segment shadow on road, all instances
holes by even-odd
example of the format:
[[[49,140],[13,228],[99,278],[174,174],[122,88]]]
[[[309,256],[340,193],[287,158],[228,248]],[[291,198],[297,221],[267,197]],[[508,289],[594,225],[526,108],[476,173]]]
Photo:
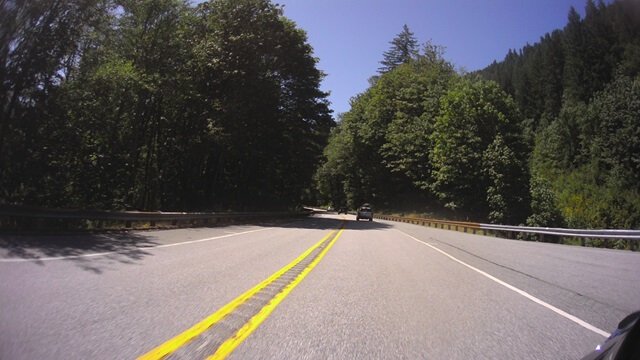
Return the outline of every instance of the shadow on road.
[[[354,219],[352,220],[347,220],[347,224],[346,228],[357,230],[383,229],[393,228],[392,226],[387,224],[375,221],[357,221]]]
[[[56,235],[0,235],[0,262],[28,261],[43,266],[51,260],[69,261],[88,271],[99,274],[110,268],[113,263],[134,264],[140,263],[144,258],[152,255],[149,249],[163,244],[153,235],[140,230],[135,232],[116,232],[92,234]],[[334,214],[312,216],[294,220],[286,219],[244,224],[228,224],[237,225],[299,229],[334,230],[342,227],[351,230],[365,230],[391,228],[391,226],[380,222],[356,221],[354,216],[338,216]]]
[[[316,216],[318,215],[303,218],[293,221],[277,221],[255,224],[258,226],[272,227],[291,228],[314,229],[330,230],[340,228],[344,223],[344,228],[360,230],[375,229],[382,229],[391,228],[390,225],[375,221],[356,221],[354,216],[345,216],[346,220],[340,217]]]
[[[104,259],[121,263],[132,264],[152,254],[144,249],[158,245],[147,236],[126,232],[115,232],[100,234],[84,234],[61,236],[31,235],[33,236],[0,235],[0,250],[2,258],[30,260],[34,263],[44,265],[50,258],[61,258],[65,260],[74,262],[84,269],[99,274],[102,270],[95,261],[98,258],[87,255],[100,253]]]

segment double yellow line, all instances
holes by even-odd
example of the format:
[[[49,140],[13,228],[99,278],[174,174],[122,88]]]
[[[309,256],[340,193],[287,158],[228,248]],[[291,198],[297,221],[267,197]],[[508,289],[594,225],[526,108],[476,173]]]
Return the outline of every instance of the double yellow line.
[[[138,358],[140,360],[161,359],[171,354],[216,324],[255,295],[302,261],[338,231],[336,235],[330,242],[306,268],[292,281],[284,287],[282,291],[277,294],[232,336],[223,343],[209,359],[222,359],[226,357],[250,335],[306,276],[318,263],[341,235],[344,229],[332,231],[321,240],[290,263],[257,285],[247,291],[194,326]]]

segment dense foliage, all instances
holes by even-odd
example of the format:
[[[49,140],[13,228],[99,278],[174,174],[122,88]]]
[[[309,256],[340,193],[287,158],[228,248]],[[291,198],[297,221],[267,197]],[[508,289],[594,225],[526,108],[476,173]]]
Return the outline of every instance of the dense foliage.
[[[326,160],[316,173],[316,182],[322,200],[338,205],[356,206],[369,201],[380,210],[413,211],[451,218],[537,226],[566,226],[584,228],[639,228],[640,221],[640,3],[634,0],[617,0],[610,4],[588,0],[584,19],[571,7],[566,28],[545,35],[538,43],[508,53],[504,60],[472,74],[457,73],[442,57],[442,48],[427,43],[421,52],[412,51],[409,60],[393,63],[391,54],[400,54],[413,35],[406,27],[393,41],[382,62],[385,70],[365,92],[354,97],[349,111],[342,114],[325,151]]]
[[[0,112],[0,203],[107,209],[156,209],[171,210],[230,209],[239,210],[284,208],[301,203],[333,124],[325,94],[318,89],[323,75],[318,69],[305,33],[282,15],[282,9],[266,0],[214,0],[192,7],[187,0],[4,0],[0,3],[1,43],[0,83],[2,87]]]
[[[531,182],[531,192],[536,202],[532,204],[532,213],[528,220],[529,225],[564,225],[572,227],[615,228],[639,228],[640,222],[640,2],[632,0],[617,0],[608,5],[590,0],[586,2],[584,20],[573,7],[569,11],[567,27],[545,35],[537,44],[525,46],[520,52],[510,51],[502,62],[495,62],[478,73],[484,77],[495,81],[514,98],[526,120],[525,132],[533,149],[530,166],[534,178]]]

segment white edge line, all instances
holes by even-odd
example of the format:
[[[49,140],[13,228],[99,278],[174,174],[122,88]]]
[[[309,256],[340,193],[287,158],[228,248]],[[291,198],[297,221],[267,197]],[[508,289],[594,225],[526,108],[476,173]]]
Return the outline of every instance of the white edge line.
[[[395,229],[397,231],[411,238],[416,241],[437,251],[455,261],[488,278],[505,287],[554,312],[597,334],[607,338],[611,336],[611,334],[596,327],[540,299],[499,279],[458,259],[439,249],[412,236],[399,230]]]
[[[0,259],[0,263],[23,262],[51,261],[58,260],[63,260],[81,258],[103,256],[115,254],[119,254],[163,248],[196,243],[214,240],[234,236],[272,229],[272,226],[267,228],[264,228],[224,235],[208,238],[195,240],[176,243],[154,246],[137,248],[118,251],[77,255],[53,257],[22,259]]]

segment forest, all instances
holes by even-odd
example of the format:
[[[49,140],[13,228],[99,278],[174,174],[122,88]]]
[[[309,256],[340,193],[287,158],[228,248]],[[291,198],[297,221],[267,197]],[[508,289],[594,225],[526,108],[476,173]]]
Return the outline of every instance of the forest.
[[[0,52],[3,60],[0,66],[0,204],[105,210],[226,211],[287,209],[303,202],[333,124],[326,94],[318,88],[324,75],[319,71],[305,32],[284,16],[282,8],[265,0],[214,0],[194,6],[187,0],[1,0],[0,5]]]
[[[380,212],[414,212],[430,217],[518,225],[584,228],[640,228],[640,3],[636,0],[586,1],[584,17],[571,7],[565,27],[550,33],[478,71],[467,73],[445,59],[445,47],[428,42],[422,44],[406,25],[390,43],[377,74],[370,76],[368,89],[352,97],[350,110],[332,117],[326,93],[319,89],[323,76],[304,31],[284,16],[282,7],[267,0],[213,0],[194,5],[187,0],[0,0],[0,89],[0,204],[76,209],[194,211],[240,211],[293,209],[305,203],[354,208],[368,201]]]
[[[507,53],[503,61],[492,63],[484,69],[470,73],[456,69],[444,56],[445,48],[428,42],[420,45],[416,37],[406,26],[390,43],[390,50],[384,53],[379,73],[371,77],[369,89],[351,98],[351,110],[341,114],[324,153],[325,159],[314,175],[319,202],[355,207],[369,201],[378,211],[418,213],[430,217],[519,225],[583,228],[640,228],[640,2],[633,0],[616,0],[608,4],[587,0],[584,19],[573,7],[569,11],[566,26],[541,37],[539,42]]]

